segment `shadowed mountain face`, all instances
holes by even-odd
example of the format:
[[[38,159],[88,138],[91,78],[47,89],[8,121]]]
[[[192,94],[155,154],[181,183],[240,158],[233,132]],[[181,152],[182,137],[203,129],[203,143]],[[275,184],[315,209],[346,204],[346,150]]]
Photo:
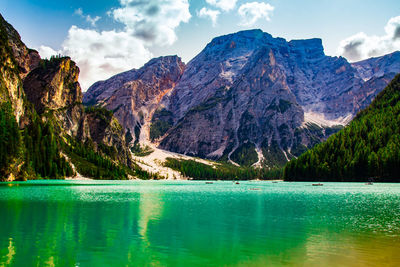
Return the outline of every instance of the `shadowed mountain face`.
[[[289,159],[300,154],[337,130],[337,125],[344,125],[350,121],[358,111],[369,104],[376,94],[381,91],[400,69],[399,53],[351,64],[345,58],[325,56],[320,39],[300,40],[287,41],[281,38],[274,38],[270,35],[259,30],[249,30],[215,38],[192,60],[185,67],[176,56],[154,59],[139,70],[132,70],[93,85],[84,96],[84,103],[99,104],[114,111],[119,121],[131,132],[135,139],[156,142],[161,148],[180,153],[208,158],[230,160],[242,165],[262,164],[270,167],[282,165]]]

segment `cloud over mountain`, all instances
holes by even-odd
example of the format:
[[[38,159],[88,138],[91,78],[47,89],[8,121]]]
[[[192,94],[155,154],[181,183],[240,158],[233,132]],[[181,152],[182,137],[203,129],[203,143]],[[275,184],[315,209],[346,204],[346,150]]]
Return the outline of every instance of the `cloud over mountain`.
[[[160,45],[170,45],[174,43],[177,38],[174,30],[183,22],[188,22],[191,17],[188,0],[150,0],[146,1],[130,0],[120,0],[121,6],[120,8],[113,9],[110,13],[115,20],[125,25],[125,30],[130,33],[146,42],[153,43]]]
[[[251,26],[255,24],[257,20],[261,19],[265,19],[269,21],[271,16],[274,9],[274,7],[267,3],[261,2],[250,2],[241,5],[238,10],[238,13],[241,18],[241,22],[238,24],[241,26]]]
[[[346,58],[351,61],[356,61],[365,59],[371,57],[381,56],[395,51],[400,49],[400,16],[398,16],[390,19],[384,28],[385,34],[381,36],[370,36],[364,33],[365,32],[360,32],[341,41],[338,50],[338,54]]]
[[[212,22],[213,27],[215,27],[217,23],[218,16],[219,16],[221,12],[217,10],[214,10],[203,7],[198,13],[198,16],[202,18],[207,18],[208,16]]]
[[[206,0],[207,3],[218,8],[219,8],[224,11],[229,11],[235,8],[237,0]]]
[[[60,54],[69,56],[77,63],[81,70],[80,82],[84,91],[93,83],[99,80],[103,80],[113,75],[129,69],[140,67],[152,57],[152,54],[148,48],[153,45],[171,45],[178,39],[174,31],[181,23],[188,22],[191,17],[188,0],[151,0],[147,1],[137,0],[120,0],[120,7],[111,9],[108,14],[115,22],[124,24],[122,30],[113,30],[103,31],[92,29],[83,29],[76,26],[71,26],[60,50],[56,51],[51,48],[46,46],[42,46],[38,49],[43,57],[49,57],[54,54]],[[78,9],[75,14],[79,15],[91,23],[87,18],[92,17],[83,14],[82,9]],[[93,24],[97,21],[95,16]]]

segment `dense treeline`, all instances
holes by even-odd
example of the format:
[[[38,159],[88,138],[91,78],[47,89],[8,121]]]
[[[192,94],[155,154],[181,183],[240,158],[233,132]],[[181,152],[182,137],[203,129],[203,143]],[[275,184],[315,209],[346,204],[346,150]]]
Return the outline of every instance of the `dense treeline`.
[[[55,134],[53,125],[50,121],[42,122],[38,117],[34,117],[31,123],[21,132],[18,126],[10,103],[7,102],[0,105],[0,178],[3,179],[9,174],[14,172],[23,173],[31,178],[50,178],[57,179],[73,175],[73,171],[69,163],[60,154],[58,139]],[[19,177],[25,179],[28,177]]]
[[[92,142],[82,143],[69,136],[63,138],[58,135],[50,115],[44,122],[36,113],[33,113],[31,122],[21,131],[17,124],[10,102],[0,104],[0,180],[4,180],[10,173],[18,173],[23,175],[17,179],[62,179],[65,177],[71,176],[75,173],[72,167],[65,157],[65,153],[81,175],[97,179],[128,179],[128,174],[143,179],[157,179],[162,178],[155,174],[149,173],[143,170],[137,165],[132,163],[131,169],[124,165],[115,163],[109,158],[112,149],[104,145],[100,144],[99,148],[103,153],[96,152]]]
[[[10,104],[11,103],[8,102],[0,104],[0,178],[4,178],[5,175],[9,172],[8,168],[13,165],[14,161],[20,156],[21,152],[21,135]]]
[[[192,160],[180,160],[172,158],[167,158],[164,164],[167,167],[180,172],[183,176],[190,177],[197,180],[239,180],[262,179],[266,180],[271,179],[279,179],[281,176],[281,170],[277,169],[271,170],[258,168],[244,167],[238,167],[233,165],[227,164],[217,164],[215,167]]]
[[[58,135],[55,135],[55,132],[53,124],[51,120],[42,123],[41,118],[35,117],[32,122],[23,132],[23,138],[25,145],[25,163],[27,171],[32,171],[40,178],[54,178],[58,179],[73,175],[73,171],[70,165],[60,153],[60,145]]]
[[[83,175],[89,177],[99,179],[123,180],[128,178],[128,171],[126,167],[120,165],[115,163],[101,154],[95,151],[93,146],[87,143],[85,144],[77,141],[72,138],[68,138],[67,143],[63,141],[63,150],[70,158],[72,162],[75,166],[78,172]]]
[[[339,132],[329,138],[326,142],[319,145],[305,153],[297,159],[292,161],[287,164],[284,170],[284,180],[309,181],[313,180],[328,181],[367,181],[371,179],[375,181],[385,181],[400,182],[400,75],[397,75],[392,81],[376,98],[368,108],[359,113],[353,121],[349,125]]]
[[[89,142],[83,143],[77,141],[70,137],[68,137],[66,142],[62,142],[63,151],[67,154],[79,173],[85,176],[96,179],[119,180],[126,180],[131,175],[144,180],[151,179],[158,179],[163,178],[156,174],[150,173],[144,170],[134,163],[132,163],[130,167],[120,164],[115,163],[103,154],[95,151],[93,143]],[[104,153],[103,148],[100,148]]]
[[[68,58],[70,57],[65,57],[59,54],[57,55],[53,55],[49,58],[51,59],[44,59],[40,60],[39,65],[40,68],[45,71],[51,69],[53,69],[59,65],[64,59]]]

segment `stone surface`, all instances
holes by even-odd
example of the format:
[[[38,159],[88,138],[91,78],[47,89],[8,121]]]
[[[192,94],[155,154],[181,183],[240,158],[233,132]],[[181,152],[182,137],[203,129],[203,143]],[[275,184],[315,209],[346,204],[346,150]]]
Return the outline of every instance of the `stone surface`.
[[[32,122],[32,118],[38,115],[41,120],[53,120],[58,134],[62,137],[68,135],[82,142],[90,141],[96,150],[101,146],[108,146],[119,152],[111,159],[127,164],[132,162],[128,148],[125,141],[125,134],[123,129],[116,118],[111,115],[104,117],[101,111],[86,112],[82,102],[82,92],[78,81],[79,69],[69,57],[57,57],[50,60],[41,60],[37,52],[26,47],[17,31],[0,16],[0,102],[11,102],[16,119],[22,129]],[[22,166],[24,162],[18,162],[18,166]]]
[[[112,110],[122,125],[132,133],[133,141],[138,140],[140,136],[139,132],[142,132],[142,139],[148,139],[149,124],[155,111],[159,106],[162,99],[167,93],[175,87],[181,76],[185,68],[184,64],[178,56],[168,56],[154,59],[149,62],[139,70],[132,70],[115,76],[106,81],[98,82],[93,85],[84,95],[84,103],[89,104],[98,104]]]
[[[29,73],[24,80],[24,87],[28,100],[33,103],[37,112],[41,113],[47,109],[50,110],[55,110],[63,108],[67,108],[72,105],[82,102],[82,92],[78,81],[79,73],[79,69],[73,61],[67,57],[50,60],[43,60],[39,67],[38,67]]]
[[[272,167],[281,165],[289,159],[300,154],[306,149],[325,139],[339,128],[331,126],[346,124],[382,90],[400,68],[398,53],[351,64],[345,58],[325,56],[321,39],[298,40],[288,41],[281,38],[273,38],[270,34],[257,30],[249,30],[215,38],[193,59],[180,71],[176,72],[176,61],[163,63],[163,72],[158,72],[151,68],[153,60],[140,69],[140,73],[151,72],[156,80],[162,80],[163,74],[171,72],[176,74],[166,90],[157,83],[143,83],[144,79],[138,75],[139,70],[132,70],[93,85],[84,96],[84,102],[101,105],[111,110],[116,110],[117,118],[131,132],[135,132],[135,125],[139,125],[139,131],[145,142],[149,142],[149,137],[142,132],[149,121],[163,130],[155,141],[163,149],[184,154],[216,159],[222,159],[243,164],[255,163]]]
[[[0,84],[1,88],[0,97],[0,102],[9,101],[12,103],[16,119],[19,124],[25,113],[24,96],[22,81],[30,70],[36,68],[40,60],[40,56],[36,51],[28,49],[21,40],[17,31],[8,23],[4,19],[0,13]]]

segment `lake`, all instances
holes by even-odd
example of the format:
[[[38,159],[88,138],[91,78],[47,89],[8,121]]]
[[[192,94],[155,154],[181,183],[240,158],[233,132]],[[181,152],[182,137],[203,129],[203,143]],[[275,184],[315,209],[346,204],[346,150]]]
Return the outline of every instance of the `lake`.
[[[265,182],[216,182],[212,184],[196,181],[31,181],[10,184],[0,183],[0,266],[195,266],[263,266],[298,265],[305,266],[400,266],[400,184],[326,183],[322,186],[313,186],[309,183]]]

